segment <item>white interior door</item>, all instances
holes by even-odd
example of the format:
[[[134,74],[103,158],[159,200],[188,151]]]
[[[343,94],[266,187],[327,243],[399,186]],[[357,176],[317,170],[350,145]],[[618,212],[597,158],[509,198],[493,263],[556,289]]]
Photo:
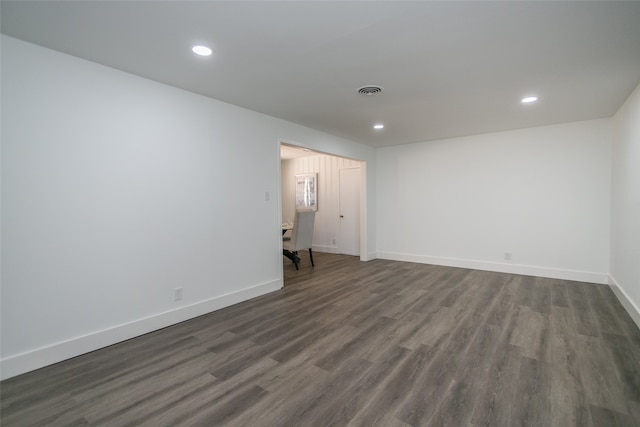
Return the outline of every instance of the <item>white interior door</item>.
[[[338,247],[338,253],[350,255],[360,255],[360,168],[354,168],[352,169],[341,169],[339,172],[339,193],[340,225]]]

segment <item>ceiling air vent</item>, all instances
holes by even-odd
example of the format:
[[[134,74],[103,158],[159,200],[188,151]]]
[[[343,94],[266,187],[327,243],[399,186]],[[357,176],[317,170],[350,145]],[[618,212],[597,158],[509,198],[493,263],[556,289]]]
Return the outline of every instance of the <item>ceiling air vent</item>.
[[[383,91],[383,88],[380,86],[371,85],[368,85],[358,88],[357,92],[362,95],[369,96],[377,95]]]

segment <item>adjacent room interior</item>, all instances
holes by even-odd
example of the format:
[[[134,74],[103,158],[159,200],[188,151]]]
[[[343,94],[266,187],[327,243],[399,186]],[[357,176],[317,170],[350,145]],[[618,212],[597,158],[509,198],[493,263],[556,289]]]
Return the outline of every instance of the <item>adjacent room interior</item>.
[[[316,152],[305,148],[282,144],[281,149],[281,176],[282,220],[283,226],[293,224],[297,208],[296,203],[296,178],[312,174],[317,186],[314,202],[315,222],[313,230],[313,251],[317,252],[342,254],[360,257],[361,246],[360,235],[360,224],[366,221],[366,204],[361,204],[361,179],[364,168],[362,162]],[[291,231],[285,231],[282,236],[286,239],[291,236]]]

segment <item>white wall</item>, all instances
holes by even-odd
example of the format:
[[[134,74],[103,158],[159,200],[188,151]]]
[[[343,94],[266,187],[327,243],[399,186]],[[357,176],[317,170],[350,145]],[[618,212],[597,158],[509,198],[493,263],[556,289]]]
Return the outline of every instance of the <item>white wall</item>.
[[[378,149],[378,257],[385,258],[606,283],[609,266],[609,231],[611,126],[610,119],[604,119],[444,140]],[[511,261],[504,260],[507,252],[511,253]]]
[[[281,141],[290,141],[332,154],[366,160],[373,169],[367,177],[370,191],[375,193],[375,151],[371,148],[17,40],[2,35],[2,240],[1,373],[2,379],[174,323],[282,287],[280,213],[279,150]],[[369,232],[375,233],[375,208],[370,207]],[[175,303],[173,288],[183,287],[184,299]],[[249,246],[238,236],[251,236]],[[374,233],[368,242],[376,242]]]
[[[614,290],[640,328],[640,87],[639,85],[614,117],[614,133],[611,224],[611,277]]]
[[[334,156],[320,155],[286,160],[282,160],[282,196],[283,204],[282,217],[284,222],[288,219],[293,220],[295,215],[295,175],[305,173],[318,173],[318,209],[315,219],[313,249],[322,252],[338,253],[340,233],[339,204],[339,177],[341,169],[354,168],[360,168],[360,162]]]

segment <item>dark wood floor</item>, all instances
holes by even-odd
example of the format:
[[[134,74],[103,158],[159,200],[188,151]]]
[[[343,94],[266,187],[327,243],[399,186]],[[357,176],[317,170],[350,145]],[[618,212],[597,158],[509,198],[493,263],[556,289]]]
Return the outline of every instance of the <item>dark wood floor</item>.
[[[2,426],[57,425],[159,426],[170,425],[295,426],[422,426],[640,426],[640,332],[607,286],[382,260],[361,263],[357,258],[317,253],[313,270],[304,254],[299,272],[285,259],[285,289],[166,329],[2,382],[1,389]]]

